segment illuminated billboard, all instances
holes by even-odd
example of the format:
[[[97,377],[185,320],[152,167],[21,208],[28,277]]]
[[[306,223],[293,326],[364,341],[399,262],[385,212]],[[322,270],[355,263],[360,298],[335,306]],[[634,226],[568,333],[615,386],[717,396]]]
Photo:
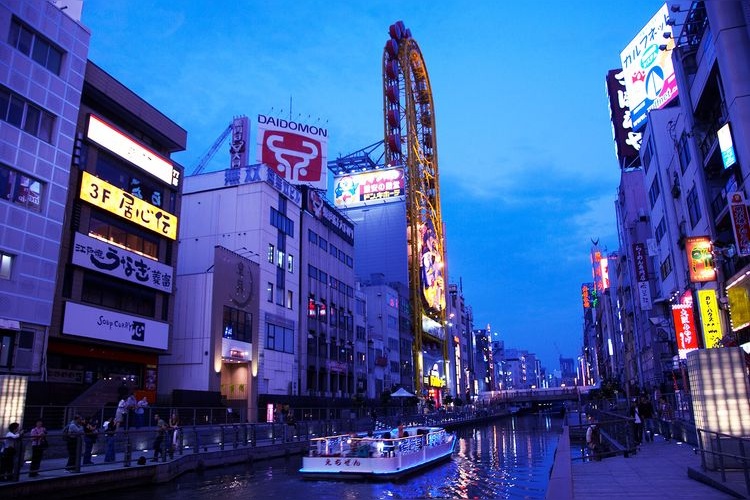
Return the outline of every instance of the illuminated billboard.
[[[606,76],[606,87],[608,96],[611,122],[616,155],[621,168],[637,167],[641,165],[639,153],[641,145],[642,133],[633,131],[628,95],[624,80],[624,72],[620,69],[609,71]]]
[[[423,299],[427,308],[438,312],[445,309],[445,287],[442,243],[438,238],[432,221],[428,220],[425,224],[420,224],[420,231],[418,243],[418,249],[420,257],[420,266],[421,286]]]
[[[334,177],[334,203],[337,207],[349,208],[366,205],[370,202],[376,202],[380,203],[403,200],[405,193],[405,177],[403,168],[387,169],[341,175]]]
[[[717,132],[718,140],[724,166],[724,168],[728,168],[734,165],[737,162],[735,150],[734,150],[730,124],[726,122]]]
[[[84,171],[83,172],[80,193],[80,199],[163,236],[176,240],[178,218],[177,217],[126,192]]]
[[[688,304],[677,304],[672,306],[673,319],[675,327],[676,340],[678,352],[680,359],[686,359],[687,353],[698,348],[698,341],[696,333],[692,302]]]
[[[714,263],[712,249],[712,244],[708,236],[690,237],[686,238],[685,250],[686,250],[690,281],[693,282],[707,282],[716,280],[716,269]]]
[[[750,216],[743,192],[732,192],[728,194],[729,208],[736,245],[737,254],[740,256],[750,256]]]
[[[120,157],[170,185],[177,187],[180,182],[180,172],[168,160],[164,159],[154,152],[144,147],[94,115],[89,115],[89,122],[87,132],[87,138]]]
[[[620,55],[627,90],[633,130],[638,131],[645,125],[648,112],[653,109],[662,109],[678,95],[677,83],[671,58],[674,41],[671,36],[672,30],[668,24],[669,10],[666,2],[630,43],[625,48]],[[664,33],[670,33],[670,38],[665,38]],[[661,50],[660,45],[666,45],[666,50]]]
[[[707,348],[711,348],[720,347],[720,342],[723,336],[723,332],[719,312],[718,304],[715,290],[711,289],[697,290],[704,345]]]
[[[274,171],[285,180],[293,184],[304,184],[320,189],[326,189],[327,157],[327,129],[280,118],[258,115],[257,135],[258,161],[264,164]]]

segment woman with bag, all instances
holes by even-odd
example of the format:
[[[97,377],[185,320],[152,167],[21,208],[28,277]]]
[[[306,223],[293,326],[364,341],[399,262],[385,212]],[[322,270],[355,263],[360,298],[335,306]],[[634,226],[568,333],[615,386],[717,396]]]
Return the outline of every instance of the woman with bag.
[[[29,477],[37,477],[44,451],[48,446],[47,435],[47,431],[43,424],[43,420],[37,420],[35,427],[30,431],[32,450]]]

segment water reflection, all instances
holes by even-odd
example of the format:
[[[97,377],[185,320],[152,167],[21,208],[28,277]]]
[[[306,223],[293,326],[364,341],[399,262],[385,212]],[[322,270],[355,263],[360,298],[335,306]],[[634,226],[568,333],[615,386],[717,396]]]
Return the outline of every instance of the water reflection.
[[[562,425],[561,420],[547,415],[528,415],[502,419],[487,425],[457,430],[459,440],[456,452],[451,460],[423,472],[398,481],[385,483],[371,482],[305,481],[297,474],[302,462],[299,456],[208,470],[202,473],[187,474],[167,484],[108,493],[108,500],[116,500],[137,497],[141,500],[153,499],[166,500],[188,500],[222,496],[222,500],[265,498],[307,498],[311,500],[333,498],[351,500],[366,498],[389,499],[414,498],[544,498],[549,474]]]

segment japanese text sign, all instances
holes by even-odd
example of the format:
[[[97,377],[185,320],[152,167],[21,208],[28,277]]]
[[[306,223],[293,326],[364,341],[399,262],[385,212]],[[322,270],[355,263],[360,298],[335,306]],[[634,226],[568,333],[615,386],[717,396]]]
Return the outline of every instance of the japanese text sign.
[[[648,281],[648,255],[644,243],[635,243],[633,246],[633,256],[637,282],[644,282]]]
[[[80,198],[85,201],[163,236],[175,240],[177,233],[177,217],[126,192],[84,171],[81,184]]]
[[[701,237],[687,237],[685,246],[690,278],[690,282],[707,282],[716,280],[716,269],[714,263],[712,251],[712,244],[710,240],[706,235]]]
[[[698,348],[698,341],[695,329],[695,325],[692,304],[680,304],[672,306],[673,321],[674,321],[677,346],[680,359],[685,359],[688,352]]]
[[[700,314],[703,333],[704,347],[709,348],[720,347],[720,341],[723,336],[723,332],[719,312],[716,294],[716,291],[712,289],[705,289],[697,291]]]
[[[738,255],[742,256],[746,256],[750,255],[750,218],[744,196],[743,192],[733,192],[728,195],[729,203],[730,213]]]

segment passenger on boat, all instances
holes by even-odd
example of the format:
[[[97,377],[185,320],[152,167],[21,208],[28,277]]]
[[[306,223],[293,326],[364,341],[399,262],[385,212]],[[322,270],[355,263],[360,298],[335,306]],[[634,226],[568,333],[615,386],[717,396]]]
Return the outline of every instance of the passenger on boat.
[[[402,422],[400,420],[398,423],[398,433],[397,437],[400,438],[404,437],[404,426]]]

